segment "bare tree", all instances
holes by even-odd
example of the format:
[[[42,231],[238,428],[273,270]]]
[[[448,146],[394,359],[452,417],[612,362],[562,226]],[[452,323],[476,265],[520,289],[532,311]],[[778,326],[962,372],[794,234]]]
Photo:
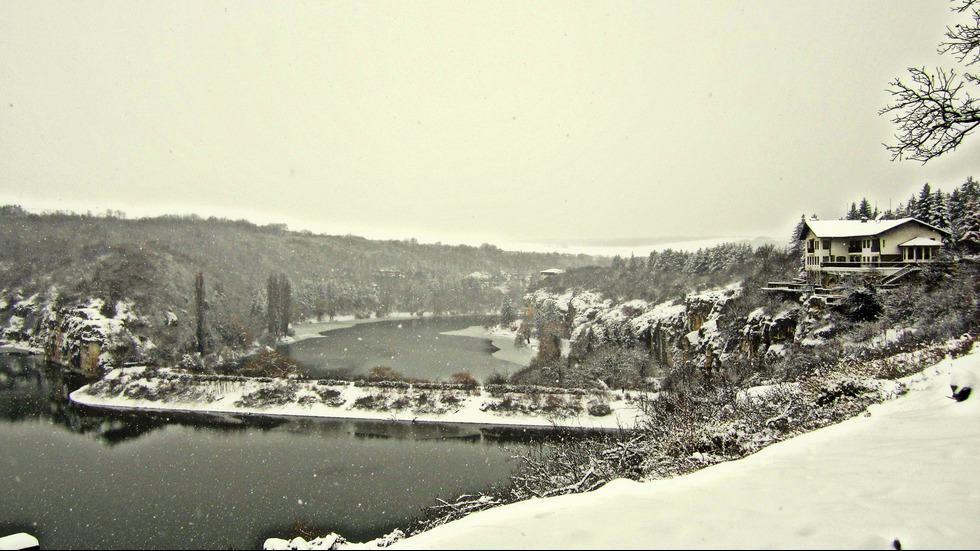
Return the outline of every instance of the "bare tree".
[[[934,74],[923,68],[909,67],[911,82],[907,83],[898,78],[890,82],[887,90],[895,99],[878,113],[891,114],[897,127],[894,145],[884,144],[891,153],[893,160],[912,159],[924,163],[958,147],[966,136],[980,125],[980,101],[970,93],[980,84],[980,77],[967,69],[958,73],[953,69],[937,68]],[[954,0],[953,12],[971,14],[972,24],[947,27],[946,40],[939,45],[938,52],[953,55],[965,68],[980,62],[980,0]]]

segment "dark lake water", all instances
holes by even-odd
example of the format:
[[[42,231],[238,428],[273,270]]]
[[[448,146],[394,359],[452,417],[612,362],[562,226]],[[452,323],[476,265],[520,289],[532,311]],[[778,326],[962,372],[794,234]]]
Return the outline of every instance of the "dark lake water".
[[[0,535],[26,531],[38,537],[42,548],[81,549],[200,549],[259,548],[267,537],[293,537],[297,526],[334,531],[353,541],[365,541],[411,525],[424,506],[505,483],[517,463],[511,459],[544,436],[532,433],[500,433],[489,427],[287,418],[112,413],[68,403],[67,394],[83,382],[26,354],[0,354],[0,527]],[[433,367],[426,375],[463,371],[463,360],[448,360],[441,341],[430,363],[422,359],[426,351],[398,352],[390,366],[411,374],[409,360]],[[385,341],[381,322],[357,326],[346,342]],[[444,340],[464,347],[470,355],[490,357],[483,340],[456,336]],[[308,354],[332,340],[315,338],[295,345]],[[475,375],[502,368],[492,359],[469,370]],[[400,322],[413,328],[411,333],[428,335],[441,329]],[[390,350],[374,344],[371,353],[380,358]],[[375,361],[369,359],[345,367],[356,370]],[[389,342],[406,342],[399,332]]]
[[[319,337],[300,341],[285,348],[289,355],[301,362],[311,377],[324,378],[347,378],[358,375],[367,375],[374,366],[390,367],[403,374],[432,381],[448,380],[455,373],[466,372],[481,382],[494,373],[508,375],[520,369],[520,365],[495,358],[490,355],[498,349],[487,339],[441,334],[485,323],[490,319],[484,316],[457,316],[453,317],[376,321],[329,331]]]

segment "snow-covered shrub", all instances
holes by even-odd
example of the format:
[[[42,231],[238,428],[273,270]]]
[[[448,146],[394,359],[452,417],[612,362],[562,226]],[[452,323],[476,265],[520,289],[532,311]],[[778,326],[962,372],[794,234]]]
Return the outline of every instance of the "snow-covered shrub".
[[[468,389],[473,389],[478,386],[478,382],[467,372],[459,372],[452,375],[449,382],[452,384],[461,386]]]
[[[382,394],[366,394],[355,399],[353,403],[353,408],[362,409],[386,411],[388,408],[387,398]]]
[[[612,412],[612,410],[608,403],[605,402],[591,401],[588,406],[588,412],[591,416],[598,417],[609,416]]]
[[[345,401],[342,397],[342,393],[337,389],[324,386],[318,384],[311,388],[312,394],[307,394],[300,397],[297,402],[301,405],[308,406],[319,404],[324,404],[331,407],[338,407],[343,405]]]
[[[242,374],[247,376],[262,377],[299,377],[304,375],[304,369],[301,363],[293,358],[275,349],[269,348],[265,348],[258,353],[257,357],[247,362],[242,369]]]
[[[268,384],[250,393],[243,396],[234,403],[239,407],[264,407],[276,405],[284,405],[295,401],[298,389],[298,385],[293,381],[286,382],[278,381],[273,384]]]

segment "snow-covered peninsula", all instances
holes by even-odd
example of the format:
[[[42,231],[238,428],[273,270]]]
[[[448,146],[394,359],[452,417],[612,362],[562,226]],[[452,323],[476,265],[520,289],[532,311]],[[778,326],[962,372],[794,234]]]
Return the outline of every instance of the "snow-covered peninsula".
[[[209,375],[199,375],[162,368],[133,367],[113,370],[101,380],[82,387],[69,395],[73,402],[93,407],[163,411],[297,416],[399,421],[603,429],[633,428],[642,417],[643,393],[615,391],[593,392],[545,388],[520,388],[507,385],[468,386],[462,384],[383,382],[354,382]]]

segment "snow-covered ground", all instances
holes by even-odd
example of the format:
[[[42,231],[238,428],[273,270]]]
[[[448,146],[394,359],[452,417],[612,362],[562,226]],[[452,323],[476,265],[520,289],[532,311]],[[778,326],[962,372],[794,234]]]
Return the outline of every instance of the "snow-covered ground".
[[[976,549],[980,524],[980,478],[976,467],[980,448],[980,400],[975,395],[962,403],[951,400],[950,384],[975,383],[980,372],[980,354],[976,353],[953,360],[946,360],[904,380],[911,392],[871,408],[865,415],[779,443],[741,460],[718,464],[675,479],[641,482],[616,480],[593,492],[525,501],[480,512],[395,543],[390,549],[489,549],[646,548],[684,549],[783,548],[891,549],[900,548]],[[266,548],[288,548],[289,542],[270,538]],[[293,548],[316,548],[315,542],[294,541]],[[349,544],[343,548],[367,547]]]
[[[300,323],[291,324],[294,335],[280,340],[284,343],[290,343],[312,338],[320,337],[322,332],[352,327],[360,324],[384,321],[412,319],[417,317],[410,313],[393,313],[387,316],[368,318],[357,318],[352,315],[335,316],[332,321],[322,321],[310,320]]]
[[[396,387],[359,386],[354,383],[323,384],[315,380],[267,380],[226,377],[197,377],[167,369],[153,370],[154,376],[146,377],[146,367],[114,369],[100,381],[81,387],[69,396],[73,402],[94,407],[144,410],[316,417],[415,422],[462,423],[493,425],[603,429],[631,428],[643,418],[637,392],[599,392],[592,394],[493,392],[481,387],[471,390],[439,389],[416,385]],[[275,400],[265,405],[244,405],[250,402],[261,402],[261,392],[273,390],[289,396],[289,400]],[[595,403],[608,405],[608,414],[592,415],[589,406]]]
[[[721,237],[663,241],[652,243],[638,243],[634,245],[579,245],[563,243],[535,243],[521,242],[499,243],[500,248],[507,251],[538,252],[567,254],[614,257],[619,256],[626,258],[633,256],[645,258],[653,251],[662,251],[669,249],[694,252],[702,248],[708,248],[727,243],[751,243],[766,239],[740,236]]]
[[[529,345],[522,347],[518,347],[514,345],[517,332],[500,326],[492,327],[489,331],[481,326],[472,326],[465,329],[444,332],[440,334],[464,336],[489,339],[499,350],[493,353],[493,357],[520,365],[528,365],[537,352],[537,339],[533,339]]]

